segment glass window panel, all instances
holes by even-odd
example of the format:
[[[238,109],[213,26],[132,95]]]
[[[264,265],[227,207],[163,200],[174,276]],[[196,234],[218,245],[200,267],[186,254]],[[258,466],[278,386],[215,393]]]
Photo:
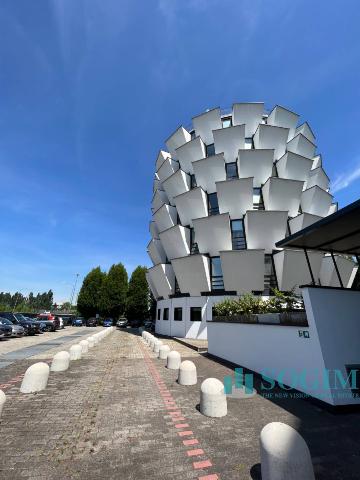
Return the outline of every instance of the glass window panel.
[[[190,307],[190,320],[193,321],[197,321],[201,322],[202,318],[202,308],[200,307]]]
[[[210,145],[206,145],[206,156],[208,157],[214,155],[215,155],[215,145],[213,144],[208,144]]]
[[[174,321],[182,321],[182,307],[175,307],[174,310]]]
[[[235,162],[230,162],[232,163],[228,163],[225,165],[226,171],[226,178],[229,179],[233,179],[238,178],[237,163]]]
[[[164,308],[163,313],[163,320],[169,320],[169,308]]]

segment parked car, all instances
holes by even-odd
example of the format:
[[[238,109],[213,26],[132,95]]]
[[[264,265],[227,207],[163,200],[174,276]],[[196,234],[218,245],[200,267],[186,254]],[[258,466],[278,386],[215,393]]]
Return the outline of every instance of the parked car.
[[[97,318],[95,317],[90,317],[90,318],[86,320],[86,326],[89,327],[96,327],[98,323]]]
[[[39,325],[41,333],[46,332],[53,332],[56,330],[56,326],[53,322],[46,320],[35,318],[37,319],[32,319],[32,321]]]
[[[20,325],[14,324],[9,320],[5,318],[1,318],[0,316],[0,324],[3,325],[8,325],[11,329],[11,335],[15,337],[23,336],[25,332],[25,328]]]
[[[59,323],[59,327],[60,329],[64,329],[65,327],[64,321],[62,317],[61,316],[57,316],[54,318],[58,319]]]
[[[11,322],[6,319],[2,318],[0,318],[0,330],[1,334],[0,337],[11,337],[12,335],[12,326]],[[10,324],[10,325],[7,323],[8,321]]]
[[[38,333],[40,333],[40,329],[39,325],[36,325],[36,323],[30,320],[28,320],[21,314],[9,312],[0,312],[0,317],[8,319],[11,323],[22,326],[24,328],[26,336],[27,335],[34,335]]]
[[[106,318],[105,320],[104,318],[103,325],[105,327],[111,327],[113,324],[113,319],[111,318]]]
[[[72,323],[72,326],[83,326],[84,322],[84,321],[83,317],[78,317],[74,319]]]
[[[119,328],[126,328],[128,325],[128,320],[124,317],[120,318],[116,323],[116,326]]]
[[[138,328],[142,326],[143,325],[143,321],[141,320],[134,320],[134,319],[129,321],[130,327],[134,328]]]
[[[155,331],[155,322],[151,320],[147,320],[144,322],[144,326],[146,330],[151,331],[149,332]]]
[[[37,318],[39,319],[37,320],[44,320],[52,322],[55,326],[55,330],[56,329],[60,328],[60,322],[59,318],[55,316],[50,313],[42,313],[44,314],[39,314]]]

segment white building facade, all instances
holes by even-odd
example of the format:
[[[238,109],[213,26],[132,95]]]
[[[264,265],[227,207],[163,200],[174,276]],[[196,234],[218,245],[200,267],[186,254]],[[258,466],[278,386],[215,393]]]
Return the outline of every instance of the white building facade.
[[[180,127],[165,141],[166,149],[160,151],[156,160],[148,252],[153,265],[148,271],[147,277],[150,288],[157,301],[156,333],[165,335],[203,339],[207,338],[207,321],[212,321],[212,305],[226,298],[234,298],[248,292],[264,296],[271,295],[272,287],[287,292],[311,281],[323,286],[339,286],[334,264],[326,253],[309,252],[306,260],[304,250],[276,249],[275,243],[334,212],[338,209],[330,192],[330,181],[324,170],[321,156],[317,151],[314,135],[308,123],[299,123],[299,115],[281,106],[275,106],[270,113],[265,112],[264,103],[235,103],[230,111],[224,112],[218,107],[193,118],[191,128]],[[350,287],[356,272],[356,263],[344,256],[336,256],[336,264],[345,285]],[[307,259],[310,263],[314,279],[310,277]]]

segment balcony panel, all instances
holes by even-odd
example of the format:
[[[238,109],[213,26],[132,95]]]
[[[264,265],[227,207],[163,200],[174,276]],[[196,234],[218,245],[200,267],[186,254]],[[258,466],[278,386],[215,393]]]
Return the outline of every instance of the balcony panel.
[[[229,213],[231,219],[241,219],[247,210],[251,210],[253,207],[253,177],[250,178],[245,178],[229,180],[220,182],[216,182],[217,195],[220,213]]]
[[[276,249],[275,243],[286,237],[288,211],[273,211],[259,210],[257,211],[248,211],[244,218],[247,246],[248,249],[264,249],[266,253],[272,253],[272,249]]]
[[[289,132],[288,128],[272,126],[270,125],[260,124],[258,127],[254,136],[254,145],[256,149],[274,149],[274,159],[276,160],[285,154],[287,141]]]
[[[153,184],[153,193],[157,192],[155,191],[158,190],[163,190],[162,184],[161,183],[156,173],[155,174]]]
[[[241,251],[221,251],[220,254],[223,276],[225,290],[230,291],[236,291],[238,295],[255,291],[264,291],[264,275],[265,271],[264,250],[243,250]]]
[[[232,250],[232,242],[230,226],[230,220],[229,215],[226,213],[224,214],[215,215],[203,218],[194,219],[193,222],[195,233],[195,238],[199,248],[200,253],[208,254],[211,256],[218,256],[220,251],[225,250]]]
[[[349,288],[352,286],[357,270],[357,265],[351,260],[342,256],[336,255],[335,254],[335,258],[339,273],[343,283],[343,286]],[[321,285],[324,286],[340,287],[340,283],[331,256],[325,256],[322,261],[320,272],[320,277]]]
[[[146,273],[146,279],[153,296],[156,300],[159,296],[159,295],[151,278],[149,273],[147,271]]]
[[[181,125],[165,142],[166,145],[169,150],[169,151],[174,158],[177,158],[177,154],[176,150],[183,145],[191,140],[191,136],[189,132],[184,128]]]
[[[155,166],[155,170],[157,171],[165,160],[165,159],[170,157],[170,153],[162,150],[160,150],[158,154]]]
[[[310,284],[312,280],[304,252],[299,250],[282,250],[273,256],[278,285],[279,289],[283,291],[290,291],[294,288],[297,293],[301,292],[298,286]],[[308,252],[308,255],[315,281],[318,285],[321,265],[324,254],[320,252]]]
[[[208,145],[214,143],[213,130],[216,130],[222,128],[221,113],[219,108],[215,108],[197,116],[192,118],[192,122],[195,130],[196,136],[200,136],[204,143]]]
[[[149,224],[149,230],[152,238],[157,239],[159,239],[159,232],[156,223],[154,221],[150,221]]]
[[[243,150],[239,150],[238,155],[238,169],[240,178],[246,178],[253,177],[253,187],[259,187],[265,183],[268,178],[272,175],[274,156],[274,149],[264,149],[254,150],[256,149],[249,150],[245,149]]]
[[[205,144],[200,137],[197,137],[192,140],[178,149],[176,153],[177,153],[177,157],[179,161],[181,169],[185,172],[192,174],[193,172],[193,167],[192,162],[205,158],[206,156]]]
[[[213,132],[215,147],[215,153],[219,154],[222,153],[224,154],[225,162],[235,162],[237,159],[239,149],[245,149],[245,125],[239,125],[212,131]]]
[[[168,197],[171,204],[174,204],[174,197],[190,190],[190,176],[184,172],[180,168],[172,175],[166,179],[163,183],[163,187]]]
[[[299,115],[283,107],[277,105],[273,109],[269,115],[267,119],[267,124],[270,125],[280,127],[287,128],[289,129],[288,140],[294,136],[299,117]]]
[[[336,202],[337,203],[332,203],[329,208],[328,214],[327,216],[332,214],[338,211],[338,203]]]
[[[262,122],[264,111],[264,103],[235,103],[233,106],[233,113],[232,117],[234,126],[239,125],[245,124],[245,137],[248,138],[253,136],[258,126]]]
[[[304,136],[311,142],[315,144],[315,140],[316,140],[315,136],[307,122],[303,123],[303,124],[296,128],[295,132],[295,136],[300,133]]]
[[[177,208],[179,215],[181,223],[184,226],[193,225],[193,219],[200,218],[208,215],[207,201],[207,197],[205,192],[199,187],[191,190],[178,196],[174,197],[174,202]]]
[[[288,209],[289,216],[294,217],[298,215],[302,191],[304,182],[300,181],[280,178],[274,177],[270,177],[266,182],[262,188],[262,191],[265,210],[284,210],[284,208]]]
[[[171,264],[160,264],[148,269],[149,278],[151,283],[154,287],[159,296],[163,297],[164,299],[167,298],[174,293],[175,287],[175,277],[173,269]]]
[[[202,255],[193,255],[175,259],[171,261],[181,293],[187,293],[193,296],[200,296],[202,292],[207,292],[211,291],[209,258]]]
[[[322,217],[315,215],[314,215],[307,213],[302,213],[289,220],[289,223],[290,233],[293,234],[307,227],[321,219]]]
[[[226,180],[225,161],[223,154],[218,154],[193,162],[193,170],[195,175],[196,181],[198,186],[202,187],[202,189],[208,193],[214,193],[216,190],[216,186],[215,182]]]
[[[177,225],[167,230],[163,231],[160,235],[160,239],[163,247],[168,259],[171,260],[175,258],[182,257],[190,254],[190,231],[189,229],[179,225]]]
[[[153,212],[157,211],[161,206],[167,203],[168,203],[168,198],[164,190],[156,190],[156,191],[153,196],[152,203],[152,208]]]
[[[321,154],[320,154],[313,157],[313,161],[312,170],[316,169],[317,168],[322,166],[322,158]]]
[[[309,177],[306,183],[306,187],[307,189],[313,187],[313,186],[317,186],[324,190],[328,190],[330,185],[330,181],[328,176],[326,174],[322,167],[318,167],[318,168],[311,170]]]
[[[157,173],[158,179],[159,177],[160,182],[163,182],[173,174],[179,169],[179,163],[169,158],[167,158],[162,164],[158,170]]]
[[[313,160],[299,155],[291,152],[286,152],[278,161],[276,164],[278,175],[281,178],[297,180],[305,182],[307,181],[313,164]]]
[[[316,149],[316,145],[300,133],[298,134],[292,139],[287,143],[286,148],[288,152],[292,152],[305,157],[309,158],[313,158],[315,154]]]
[[[162,263],[166,263],[166,254],[160,240],[156,239],[152,239],[149,243],[147,247],[148,252],[149,256],[155,266]]]
[[[302,192],[300,205],[303,212],[323,217],[327,216],[333,197],[329,193],[317,186],[314,186]]]
[[[177,211],[175,207],[165,204],[153,214],[153,218],[160,233],[165,230],[177,224]]]

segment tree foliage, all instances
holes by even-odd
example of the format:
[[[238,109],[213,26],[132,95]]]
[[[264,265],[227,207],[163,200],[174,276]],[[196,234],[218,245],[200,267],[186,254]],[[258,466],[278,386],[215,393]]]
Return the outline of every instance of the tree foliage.
[[[47,291],[49,292],[38,293],[35,295],[31,291],[27,297],[20,292],[16,292],[12,294],[8,292],[0,292],[0,306],[1,310],[12,310],[20,312],[37,312],[41,310],[50,310],[53,304],[53,294],[52,290]]]
[[[146,277],[147,268],[142,266],[138,266],[133,272],[130,279],[127,298],[127,303],[126,314],[128,319],[133,320],[142,320],[148,317],[149,311],[150,296],[149,289],[147,282]]]
[[[100,297],[100,311],[102,315],[111,317],[115,319],[125,312],[127,292],[128,288],[128,277],[127,272],[123,264],[120,263],[112,265],[109,271],[105,277],[102,285]]]
[[[84,279],[83,283],[78,296],[77,306],[78,310],[84,317],[88,318],[95,315],[100,312],[100,301],[102,290],[103,284],[107,274],[101,271],[100,267],[95,267],[97,268],[92,269]]]

